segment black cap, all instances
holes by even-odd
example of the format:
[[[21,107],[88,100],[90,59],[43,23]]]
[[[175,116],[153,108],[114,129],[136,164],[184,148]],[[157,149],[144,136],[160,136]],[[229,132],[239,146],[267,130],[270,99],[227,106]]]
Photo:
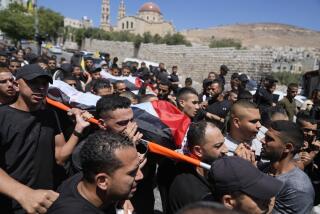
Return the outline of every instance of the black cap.
[[[237,78],[242,82],[248,82],[249,80],[248,76],[246,74],[242,74]]]
[[[60,68],[62,70],[67,73],[72,73],[73,69],[73,66],[72,65],[68,63],[65,63],[61,65]]]
[[[0,56],[4,56],[7,57],[8,55],[6,51],[0,51]]]
[[[221,65],[220,68],[220,70],[227,72],[229,71],[229,68],[225,65]]]
[[[96,67],[98,68],[92,67],[94,68],[91,68],[88,72],[91,74],[95,73],[100,72],[102,71],[101,67]]]
[[[33,64],[29,65],[26,65],[21,68],[17,70],[16,77],[17,80],[21,78],[25,79],[26,80],[30,80],[34,79],[38,77],[46,77],[50,83],[53,83],[53,81],[52,77],[47,71],[42,68],[37,64]]]
[[[277,194],[281,189],[283,185],[281,181],[266,174],[258,170],[253,164],[246,160],[235,156],[226,156],[217,160],[213,163],[210,171],[210,175],[214,181],[214,186],[216,191],[221,194],[230,194],[233,192],[239,191],[258,199],[265,200],[269,199],[277,195]]]
[[[271,84],[278,82],[278,80],[276,80],[273,76],[269,75],[265,77],[265,80],[269,82]]]
[[[31,53],[26,54],[25,58],[27,62],[28,60],[29,64],[33,64],[36,63],[38,56],[36,54],[31,52]]]

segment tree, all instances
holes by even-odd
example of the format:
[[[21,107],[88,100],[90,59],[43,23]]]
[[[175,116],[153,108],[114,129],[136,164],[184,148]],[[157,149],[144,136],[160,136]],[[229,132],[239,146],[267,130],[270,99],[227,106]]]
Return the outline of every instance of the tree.
[[[8,9],[0,11],[0,24],[1,22],[0,28],[4,33],[16,43],[22,39],[29,39],[27,40],[33,39],[35,34],[34,21],[34,14],[28,13],[27,8],[20,4],[14,3],[9,5]],[[40,8],[38,12],[39,16],[39,31],[41,36],[44,37],[48,36],[55,41],[58,37],[60,32],[62,32],[63,22],[63,16],[49,9],[44,8]]]
[[[10,8],[0,11],[0,30],[4,32],[8,37],[12,39],[15,44],[16,44],[22,39],[32,39],[34,36],[34,25],[33,27],[34,20],[32,15],[28,14],[26,10],[22,5],[15,3],[8,6]]]
[[[58,33],[63,31],[60,29],[63,28],[64,24],[64,20],[63,16],[56,12],[52,11],[52,10],[41,7],[38,11],[39,19],[39,30],[41,35],[47,35],[52,39],[50,40],[56,41],[59,36],[63,36]]]

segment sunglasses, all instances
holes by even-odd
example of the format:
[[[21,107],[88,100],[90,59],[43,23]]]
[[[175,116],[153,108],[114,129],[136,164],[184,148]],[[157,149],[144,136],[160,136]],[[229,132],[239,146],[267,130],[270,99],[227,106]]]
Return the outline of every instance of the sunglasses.
[[[133,118],[130,119],[116,122],[117,125],[122,126],[126,126],[128,123],[133,121]]]

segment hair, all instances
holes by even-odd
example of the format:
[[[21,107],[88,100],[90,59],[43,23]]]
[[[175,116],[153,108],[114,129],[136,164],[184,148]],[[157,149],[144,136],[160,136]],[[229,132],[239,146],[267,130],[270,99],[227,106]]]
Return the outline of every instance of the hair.
[[[118,85],[116,84],[124,83],[125,84],[124,80],[117,80],[114,82],[114,86]]]
[[[237,212],[226,208],[221,204],[215,202],[207,201],[200,201],[193,203],[189,204],[177,212],[177,214],[236,214]]]
[[[192,78],[188,77],[185,79],[185,84],[192,84]]]
[[[245,100],[249,101],[253,99],[253,95],[247,90],[241,90],[243,91],[239,92],[238,96],[238,100]]]
[[[316,120],[313,118],[312,117],[310,112],[306,110],[305,110],[298,112],[299,113],[295,116],[297,117],[296,122],[300,127],[302,127],[302,123],[304,122],[308,122],[312,124],[317,124],[317,120]]]
[[[191,123],[187,134],[188,149],[191,151],[194,146],[203,144],[205,136],[205,134],[207,126],[217,127],[212,123],[208,122],[204,120],[201,120],[203,121]]]
[[[137,96],[137,95],[130,91],[124,91],[126,92],[121,92],[119,96],[125,97],[131,100],[134,99],[138,100],[136,99],[138,99]]]
[[[180,106],[179,101],[182,100],[186,100],[188,95],[193,94],[197,96],[199,96],[197,92],[194,88],[188,87],[184,87],[180,89],[179,89],[176,96],[177,103],[178,107]]]
[[[239,100],[233,104],[230,111],[231,113],[231,118],[232,116],[232,115],[236,115],[239,107],[249,109],[258,109],[257,105],[254,103],[250,101],[246,100]]]
[[[282,120],[277,120],[279,121],[275,121],[271,122],[270,128],[272,128],[274,130],[280,132],[279,137],[284,144],[291,143],[293,146],[294,147],[293,154],[295,154],[300,150],[303,145],[304,141],[304,135],[302,131],[299,126],[295,123],[290,121]]]
[[[160,84],[163,85],[168,86],[170,91],[170,88],[171,90],[172,85],[170,80],[166,79],[161,79],[159,83],[160,86]]]
[[[10,68],[0,66],[0,73],[3,73],[7,72],[11,73],[9,69]]]
[[[125,137],[119,134],[109,131],[102,130],[96,132],[88,137],[80,152],[80,161],[83,173],[83,179],[91,183],[94,182],[95,175],[101,172],[104,172],[110,175],[122,166],[122,161],[117,158],[115,153],[117,149],[131,148],[135,148],[134,144]]]
[[[280,114],[286,117],[288,117],[288,116],[285,109],[283,107],[279,106],[273,106],[268,108],[268,111],[263,111],[261,114],[261,119],[262,125],[266,126],[264,127],[269,127],[273,116],[277,114]]]
[[[77,79],[71,74],[68,73],[63,76],[63,81],[72,80],[77,81]]]
[[[102,79],[97,79],[94,83],[92,87],[92,90],[96,93],[97,93],[99,89],[107,88],[111,88],[111,84],[109,80],[101,78]]]
[[[289,84],[287,89],[298,88],[299,87],[297,83],[291,83]]]
[[[104,115],[107,114],[108,111],[113,111],[117,109],[123,109],[130,108],[131,102],[128,98],[112,94],[113,95],[109,95],[105,96],[98,100],[97,104],[96,105],[96,113],[99,118],[100,118]]]

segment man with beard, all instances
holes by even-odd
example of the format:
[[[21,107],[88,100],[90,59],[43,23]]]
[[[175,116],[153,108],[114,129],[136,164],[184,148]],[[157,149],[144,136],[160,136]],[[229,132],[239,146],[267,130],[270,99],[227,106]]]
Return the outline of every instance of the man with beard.
[[[169,194],[169,202],[171,210],[174,213],[186,205],[193,202],[200,201],[213,191],[207,180],[207,171],[200,167],[193,166],[187,163],[176,163],[177,173],[170,187]],[[187,135],[188,147],[190,154],[190,156],[203,162],[210,164],[212,164],[214,160],[225,155],[228,151],[226,146],[224,143],[224,138],[220,130],[212,123],[204,121],[191,124]]]
[[[36,64],[26,65],[17,71],[16,78],[19,85],[19,95],[16,101],[10,105],[4,105],[0,107],[0,175],[0,210],[4,213],[45,213],[53,202],[57,198],[58,194],[52,191],[54,187],[54,168],[56,164],[63,165],[69,157],[77,143],[85,127],[89,126],[89,122],[84,121],[84,112],[79,110],[72,109],[69,113],[74,113],[76,117],[76,124],[73,132],[67,142],[64,137],[56,113],[49,109],[45,109],[44,102],[48,91],[49,83],[53,81],[51,75]]]
[[[139,166],[140,162],[137,151],[134,144],[129,140],[123,136],[111,132],[101,131],[89,136],[87,143],[82,148],[80,154],[82,169],[82,173],[79,173],[70,178],[59,187],[60,196],[47,213],[51,214],[82,213],[94,214],[101,213],[115,213],[115,205],[121,200],[125,200],[132,197],[137,188],[137,184],[143,177]]]
[[[15,83],[14,77],[7,67],[0,67],[0,105],[9,104],[13,102],[16,98],[17,93],[15,87],[16,81]]]
[[[48,69],[52,76],[56,71],[57,69],[57,65],[56,58],[52,57],[51,56],[48,60]]]
[[[175,105],[176,105],[176,101],[175,100],[170,94],[172,89],[171,88],[171,82],[167,79],[162,79],[159,84],[158,87],[158,95],[157,95],[159,100],[165,100]]]
[[[262,141],[263,147],[261,153],[262,158],[270,160],[270,162],[260,167],[261,170],[276,177],[280,181],[284,182],[284,186],[276,197],[273,213],[310,213],[313,207],[315,193],[309,178],[306,174],[295,165],[294,157],[300,150],[304,142],[304,136],[298,125],[290,121],[279,120],[272,122],[268,131],[267,132],[265,137]]]
[[[235,154],[239,155],[239,151],[244,151],[240,156],[244,158],[249,159],[254,158],[253,149],[256,153],[256,155],[259,155],[261,147],[261,144],[255,144],[259,141],[254,141],[256,143],[253,143],[253,140],[256,136],[261,126],[260,120],[261,119],[258,107],[254,103],[244,100],[239,100],[231,106],[230,115],[230,122],[229,120],[230,129],[228,133],[225,138],[225,142],[229,150],[228,155],[231,156]]]

